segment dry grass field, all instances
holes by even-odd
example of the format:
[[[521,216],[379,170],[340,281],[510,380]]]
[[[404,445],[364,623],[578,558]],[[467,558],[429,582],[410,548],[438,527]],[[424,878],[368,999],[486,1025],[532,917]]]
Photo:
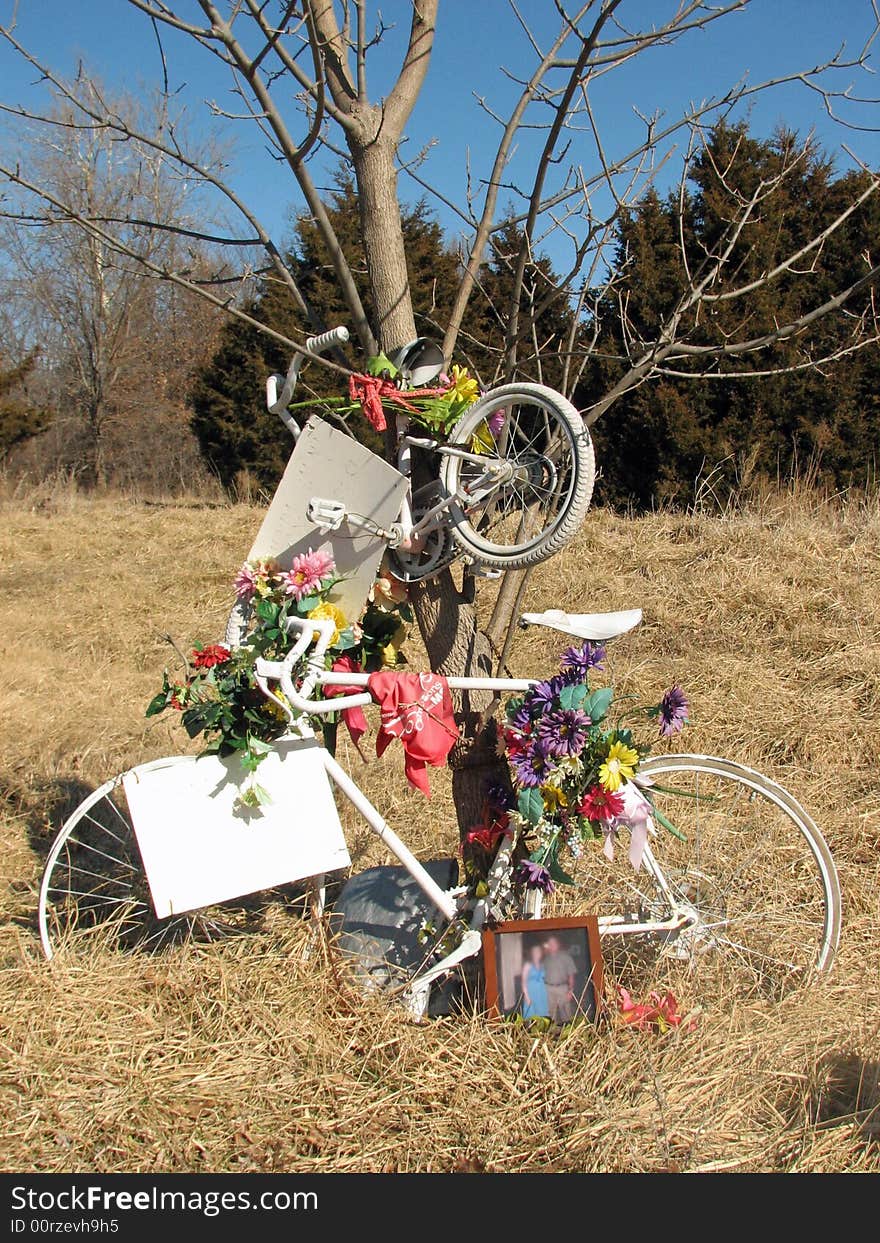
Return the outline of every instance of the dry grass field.
[[[690,694],[694,720],[685,737],[688,750],[720,753],[759,767],[797,794],[822,826],[839,864],[845,907],[841,952],[828,982],[776,1004],[747,999],[703,1010],[696,1030],[652,1034],[582,1025],[560,1039],[488,1023],[479,1013],[417,1025],[385,1000],[358,996],[331,951],[303,962],[306,926],[279,903],[267,905],[261,932],[222,943],[123,956],[97,947],[86,957],[42,958],[35,928],[36,894],[48,844],[70,805],[105,778],[133,763],[182,749],[185,738],[173,720],[144,720],[144,708],[174,656],[162,636],[169,631],[183,644],[219,637],[230,598],[229,582],[260,520],[256,508],[134,502],[49,494],[4,502],[0,535],[2,910],[0,917],[0,1097],[5,1124],[0,1167],[8,1171],[880,1171],[880,605],[880,513],[875,505],[820,500],[808,493],[766,496],[723,516],[659,514],[633,520],[593,511],[575,544],[533,576],[526,607],[589,610],[642,606],[646,622],[614,649],[615,684],[649,698],[679,680]],[[432,802],[406,789],[390,753],[357,775],[426,857],[455,850],[445,774],[432,775]],[[530,632],[515,647],[511,665],[525,675],[553,669],[561,637]],[[362,827],[349,823],[356,865],[385,861]],[[700,1005],[699,996],[683,995],[684,1009]]]

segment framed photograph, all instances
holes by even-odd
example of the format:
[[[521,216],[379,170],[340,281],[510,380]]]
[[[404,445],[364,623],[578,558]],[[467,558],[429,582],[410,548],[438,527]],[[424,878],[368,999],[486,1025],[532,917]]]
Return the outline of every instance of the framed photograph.
[[[596,915],[573,918],[509,921],[482,932],[485,971],[486,1001],[490,1014],[499,1017],[521,1016],[524,1020],[544,1018],[560,1026],[580,1016],[595,1022],[601,1009],[603,990],[602,960]]]

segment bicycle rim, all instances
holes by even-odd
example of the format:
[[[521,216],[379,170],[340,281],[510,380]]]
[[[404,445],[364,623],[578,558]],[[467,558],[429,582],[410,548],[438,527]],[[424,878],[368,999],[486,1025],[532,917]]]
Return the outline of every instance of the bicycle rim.
[[[594,478],[594,461],[591,441],[576,410],[558,394],[540,385],[509,385],[488,394],[474,405],[453,431],[449,443],[476,454],[476,461],[447,456],[443,465],[443,482],[448,493],[462,497],[474,492],[473,501],[465,501],[453,527],[455,541],[478,561],[508,567],[538,563],[560,549],[576,533],[590,502]],[[503,464],[511,477],[492,487],[487,496],[480,496],[476,484],[492,461]]]
[[[135,950],[156,951],[184,941],[208,942],[256,929],[255,902],[235,903],[157,920],[122,785],[124,774],[119,774],[99,787],[80,804],[63,825],[50,850],[40,887],[38,917],[41,944],[47,959],[61,952],[84,952],[97,945],[121,951]],[[174,763],[193,764],[195,757],[176,757]],[[141,770],[153,767],[146,763]]]
[[[660,825],[650,849],[677,903],[687,910],[693,922],[681,931],[618,936],[605,924],[602,949],[618,982],[636,990],[675,985],[687,999],[714,1008],[751,996],[777,1000],[830,969],[840,936],[840,888],[832,856],[815,823],[786,790],[749,768],[713,757],[674,755],[645,760],[639,774],[652,782],[651,797],[657,809],[687,838],[684,842]],[[629,842],[620,837],[611,863],[597,844],[586,849],[574,869],[575,887],[566,894],[563,885],[543,908],[583,903],[599,915],[617,914],[631,921],[664,920],[670,913],[669,903],[646,869],[636,873],[627,859]]]

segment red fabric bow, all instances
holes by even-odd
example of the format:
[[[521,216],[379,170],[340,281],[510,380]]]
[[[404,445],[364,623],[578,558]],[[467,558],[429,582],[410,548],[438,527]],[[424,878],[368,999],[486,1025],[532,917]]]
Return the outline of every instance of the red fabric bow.
[[[405,751],[405,772],[410,783],[430,798],[430,788],[425,765],[442,767],[458,736],[447,680],[440,675],[429,673],[417,674],[386,671],[370,674],[367,689],[380,707],[381,723],[376,745],[377,756],[381,756],[394,737],[400,738]]]
[[[405,398],[395,384],[381,377],[362,374],[352,374],[349,378],[349,392],[351,400],[359,402],[367,419],[377,431],[382,432],[387,427],[382,401],[388,401],[412,413],[418,413],[418,408]],[[449,385],[438,388],[424,388],[411,390],[413,394],[422,397],[434,397],[446,395],[450,389]]]

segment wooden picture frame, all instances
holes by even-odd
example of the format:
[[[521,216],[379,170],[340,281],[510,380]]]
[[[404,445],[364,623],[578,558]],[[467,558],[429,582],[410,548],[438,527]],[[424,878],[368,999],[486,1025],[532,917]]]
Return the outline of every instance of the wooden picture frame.
[[[508,921],[482,931],[486,1003],[490,1016],[497,1018],[520,1016],[525,1020],[545,1018],[559,1027],[579,1016],[594,1022],[598,1020],[603,1007],[604,978],[597,916],[589,915],[578,917]]]

